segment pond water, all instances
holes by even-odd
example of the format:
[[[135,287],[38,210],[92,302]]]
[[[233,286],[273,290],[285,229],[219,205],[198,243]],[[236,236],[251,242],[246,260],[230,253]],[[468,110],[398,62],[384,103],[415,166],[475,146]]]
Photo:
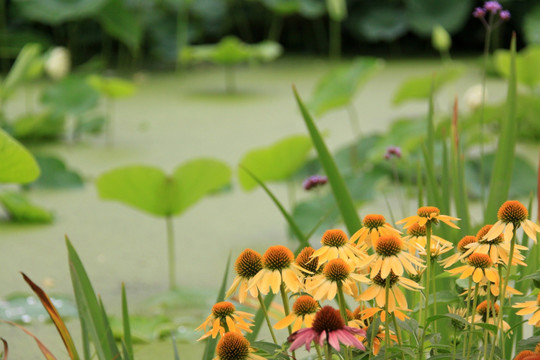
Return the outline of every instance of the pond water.
[[[176,73],[152,73],[139,76],[139,90],[133,98],[117,101],[114,113],[114,146],[106,146],[104,137],[75,144],[57,144],[33,146],[32,150],[59,156],[72,168],[83,174],[88,181],[83,189],[55,191],[34,190],[27,194],[35,202],[55,211],[56,221],[51,225],[36,226],[0,224],[0,252],[2,295],[18,292],[30,293],[18,271],[23,271],[50,293],[72,294],[64,236],[68,235],[82,259],[96,290],[111,313],[120,313],[120,282],[125,282],[131,307],[136,311],[144,311],[144,300],[167,290],[166,233],[165,221],[117,203],[100,200],[91,180],[105,171],[119,166],[140,163],[158,166],[169,172],[185,161],[198,157],[215,157],[225,161],[236,171],[239,160],[247,150],[270,144],[289,135],[307,133],[291,92],[291,84],[295,84],[304,99],[308,98],[317,80],[333,66],[323,59],[285,58],[273,64],[238,69],[237,80],[240,92],[232,95],[223,93],[223,75],[220,69],[207,67]],[[174,220],[177,249],[177,277],[181,288],[206,289],[209,294],[217,293],[228,254],[235,256],[247,246],[262,252],[270,245],[281,244],[296,247],[287,240],[285,223],[272,203],[260,189],[247,194],[234,185],[232,191],[205,199]],[[360,117],[362,132],[384,131],[395,116],[426,113],[425,103],[411,103],[395,108],[390,105],[393,94],[402,80],[416,74],[428,74],[441,64],[435,60],[392,61],[360,91],[353,103]],[[354,138],[345,110],[336,110],[318,120],[319,127],[328,134],[326,140],[333,150]],[[34,342],[20,331],[0,324],[0,335],[9,341],[12,359],[42,359]],[[53,327],[36,324],[29,326],[60,359],[68,357]],[[467,87],[478,81],[478,70],[471,69],[470,74],[444,92],[438,106],[446,111],[454,94],[462,94]],[[169,341],[138,348],[137,359],[172,359],[172,346]],[[183,359],[200,359],[201,345],[179,344]],[[24,99],[20,96],[6,111],[15,113],[22,111]],[[286,186],[272,184],[271,188],[286,202]],[[75,320],[68,323],[77,338],[78,326]],[[385,211],[383,202],[368,207]]]

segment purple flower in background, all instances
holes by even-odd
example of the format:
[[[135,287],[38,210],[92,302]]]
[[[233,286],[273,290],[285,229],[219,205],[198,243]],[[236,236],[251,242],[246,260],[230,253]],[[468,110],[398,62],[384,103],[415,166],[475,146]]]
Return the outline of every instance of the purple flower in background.
[[[484,8],[478,7],[474,10],[473,15],[476,18],[483,18],[485,16],[486,12]]]
[[[328,182],[328,180],[326,176],[315,175],[308,177],[303,183],[303,188],[306,190],[310,190],[313,188],[324,185]]]
[[[506,21],[510,19],[511,17],[511,15],[509,11],[507,10],[502,10],[499,14],[501,20]]]
[[[399,147],[395,146],[389,146],[386,151],[384,158],[387,160],[391,159],[392,157],[401,158],[402,154],[401,150]]]
[[[495,14],[503,9],[499,2],[495,1],[486,1],[484,4],[484,9],[487,11],[492,12],[490,13]]]

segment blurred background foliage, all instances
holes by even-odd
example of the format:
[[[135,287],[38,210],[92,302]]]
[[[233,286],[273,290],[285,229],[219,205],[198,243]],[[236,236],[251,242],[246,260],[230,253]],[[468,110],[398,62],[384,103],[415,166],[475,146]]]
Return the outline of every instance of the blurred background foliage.
[[[143,66],[153,68],[169,67],[177,63],[178,55],[184,46],[217,42],[227,35],[233,35],[247,43],[256,43],[266,40],[278,41],[288,53],[327,54],[329,45],[329,21],[340,21],[343,54],[371,53],[387,56],[422,55],[433,55],[434,51],[429,44],[433,28],[440,25],[451,34],[455,50],[471,52],[481,48],[484,40],[484,31],[470,15],[475,7],[482,4],[473,0],[388,0],[382,1],[360,0],[112,0],[0,0],[0,56],[4,73],[25,44],[30,42],[42,44],[45,49],[51,46],[64,46],[69,48],[74,66],[92,60],[105,66],[132,68]],[[511,21],[499,29],[493,38],[495,48],[515,29],[520,39],[529,44],[540,44],[540,4],[533,0],[500,1],[512,14]]]

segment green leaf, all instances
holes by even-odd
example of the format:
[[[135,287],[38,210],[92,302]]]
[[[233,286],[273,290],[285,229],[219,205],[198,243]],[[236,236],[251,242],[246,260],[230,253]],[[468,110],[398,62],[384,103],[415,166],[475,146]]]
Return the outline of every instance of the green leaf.
[[[425,100],[429,98],[431,91],[432,81],[433,83],[433,90],[435,93],[448,83],[458,78],[464,71],[464,67],[452,65],[454,66],[448,66],[435,73],[435,77],[433,74],[422,76],[409,78],[402,84],[396,92],[392,101],[394,105],[398,105],[406,101],[413,100]]]
[[[106,32],[113,37],[123,43],[134,53],[139,49],[143,34],[143,26],[134,11],[127,6],[125,1],[121,0],[108,0],[99,12],[99,20]]]
[[[90,75],[87,80],[90,85],[95,89],[106,96],[106,97],[114,99],[130,97],[135,93],[136,89],[135,85],[131,82],[123,79],[112,77],[104,77],[97,75]]]
[[[300,2],[296,0],[290,1],[292,0],[260,0],[262,4],[273,12],[282,16],[291,15],[298,12],[300,7]]]
[[[518,341],[517,345],[516,352],[520,352],[526,350],[534,351],[537,344],[540,343],[540,336],[534,336],[526,339],[522,339]]]
[[[373,2],[365,4],[366,8],[362,11],[353,13],[347,22],[347,26],[358,39],[366,39],[372,42],[384,41],[389,42],[396,40],[407,32],[409,28],[408,20],[404,11],[400,6],[385,2]]]
[[[162,314],[158,315],[137,315],[129,316],[129,323],[131,342],[134,343],[143,343],[150,342],[166,338],[179,326],[170,320],[170,318]],[[124,317],[120,318],[112,316],[110,319],[111,326],[114,337],[117,341],[124,339],[124,344],[127,341],[125,327],[124,325],[125,319]]]
[[[32,155],[18,142],[11,137],[0,128],[0,183],[17,183],[22,184],[34,181],[40,174],[40,169]]]
[[[24,223],[51,223],[54,218],[53,214],[49,211],[39,206],[32,203],[23,196],[17,193],[8,192],[6,193],[0,194],[0,204],[3,206],[9,217],[12,221]]]
[[[406,13],[409,20],[411,29],[418,35],[428,37],[430,36],[434,27],[439,25],[445,28],[448,32],[453,33],[461,29],[471,15],[473,4],[471,0],[434,1],[432,0],[405,0],[406,9]]]
[[[50,25],[58,25],[67,21],[86,18],[97,15],[107,0],[13,0],[15,6],[25,18]]]
[[[522,25],[525,39],[528,44],[533,44],[540,45],[540,5],[536,5],[536,6],[526,12]]]
[[[312,118],[302,100],[298,94],[296,89],[293,85],[293,91],[298,105],[301,111],[302,116],[310,134],[313,143],[317,151],[319,159],[324,169],[327,176],[344,222],[350,234],[355,233],[361,226],[361,222],[352,199],[349,191],[325,143]]]
[[[254,174],[259,179],[264,182],[273,181],[282,181],[287,180],[304,164],[313,145],[309,137],[304,135],[295,135],[279,141],[274,144],[267,147],[252,150],[245,154],[239,164]],[[238,174],[239,182],[244,190],[251,190],[257,187],[257,182],[245,172],[239,169]]]
[[[230,182],[231,172],[227,165],[219,161],[211,159],[198,159],[189,162],[177,168],[172,176],[165,175],[161,169],[149,166],[136,165],[118,168],[101,175],[96,182],[99,195],[105,199],[116,200],[139,209],[158,216],[178,215],[203,197],[227,186]]]
[[[54,114],[49,111],[45,111],[40,113],[26,113],[17,118],[16,120],[11,123],[11,130],[14,137],[18,139],[29,140],[40,140],[57,139],[65,132],[65,116],[58,114]]]
[[[57,157],[40,155],[40,156],[35,157],[42,171],[41,176],[37,179],[38,180],[28,185],[31,187],[55,189],[68,188],[80,188],[85,184],[82,176],[73,170],[67,168],[64,162]]]
[[[122,311],[123,333],[123,342],[125,345],[126,359],[133,359],[133,344],[131,332],[131,328],[129,314],[126,291],[124,282],[122,285]]]
[[[324,76],[318,83],[310,99],[307,104],[309,109],[319,116],[328,111],[337,108],[349,105],[360,86],[364,84],[373,75],[382,68],[383,62],[379,59],[368,57],[356,58],[350,65],[345,65],[334,69]]]
[[[64,114],[79,115],[95,107],[98,103],[99,96],[98,92],[87,83],[84,78],[70,76],[63,79],[58,83],[48,88],[43,94],[41,100],[44,104],[50,106],[54,114]]]
[[[516,97],[517,89],[516,66],[516,39],[514,34],[511,44],[511,57],[510,76],[508,82],[507,104],[506,115],[501,124],[500,136],[498,142],[495,160],[491,178],[487,206],[485,212],[484,223],[490,223],[495,221],[498,208],[507,200],[510,186],[514,163],[516,138],[518,125],[516,119]]]
[[[22,49],[12,67],[0,87],[0,98],[6,99],[12,95],[17,86],[23,82],[39,76],[42,71],[42,61],[40,58],[41,46],[38,44],[27,44]]]
[[[540,73],[537,71],[540,66],[540,45],[530,45],[518,54],[516,54],[515,61],[517,81],[518,83],[523,84],[532,88],[536,87],[540,82]],[[497,50],[495,53],[495,65],[498,72],[506,78],[510,80],[511,68],[511,51],[507,50]]]

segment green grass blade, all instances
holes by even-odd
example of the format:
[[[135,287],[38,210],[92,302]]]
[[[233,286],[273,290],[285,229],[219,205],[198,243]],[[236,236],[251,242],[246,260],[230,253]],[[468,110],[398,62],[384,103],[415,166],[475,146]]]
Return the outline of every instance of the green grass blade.
[[[460,148],[459,138],[458,117],[458,103],[456,97],[454,104],[454,108],[451,129],[451,159],[453,187],[454,200],[457,216],[461,219],[460,224],[460,235],[463,236],[470,233],[470,219],[468,207],[468,198],[465,184],[464,161]]]
[[[252,179],[258,183],[272,200],[278,208],[286,220],[290,227],[290,228],[295,235],[299,241],[304,247],[309,245],[305,236],[292,217],[286,210],[282,204],[266,185],[247,168],[240,164],[239,167],[249,175]]]
[[[173,333],[171,333],[171,338],[173,349],[174,356],[174,360],[180,360],[180,358],[178,350],[176,343],[176,340]]]
[[[437,182],[434,168],[433,168],[431,159],[432,155],[429,154],[426,146],[424,145],[422,149],[424,159],[424,163],[426,171],[426,175],[427,183],[426,182],[427,190],[427,197],[428,205],[437,206],[437,204],[441,204],[441,200],[439,192],[439,187]]]
[[[229,271],[231,260],[231,255],[229,254],[221,285],[217,296],[216,303],[219,302],[224,301],[227,288],[227,282]],[[217,343],[217,338],[212,338],[210,337],[205,340],[206,342],[205,348],[202,360],[212,360],[214,357],[215,350]]]
[[[423,176],[422,169],[420,161],[418,161],[417,166],[417,199],[418,205],[417,203],[418,208],[424,206],[424,202],[423,183]]]
[[[435,82],[436,76],[437,75],[433,74],[428,102],[428,106],[427,129],[427,138],[426,145],[428,152],[431,169],[435,167],[434,159],[435,147],[435,136],[434,113],[434,104]]]
[[[122,308],[123,330],[123,341],[125,345],[126,355],[126,359],[133,359],[133,345],[131,333],[131,328],[130,324],[128,307],[126,291],[124,283],[122,283]]]
[[[441,179],[442,199],[441,205],[440,209],[442,214],[450,214],[450,201],[452,190],[451,192],[450,177],[449,164],[448,153],[448,149],[446,136],[444,136],[442,143],[442,175]]]
[[[103,346],[108,346],[113,354],[117,354],[113,359],[123,360],[118,349],[108,318],[104,305],[100,296],[98,296],[98,300],[100,308],[102,319],[105,326],[105,337],[106,341],[104,342]]]
[[[83,350],[84,359],[87,360],[91,360],[90,343],[87,325],[83,317],[80,317],[79,320],[80,320],[81,328],[81,334]]]
[[[325,143],[312,118],[294,86],[293,91],[298,105],[302,114],[303,118],[318,154],[319,159],[328,179],[342,217],[349,233],[353,234],[362,226],[361,221],[349,191]]]
[[[78,255],[67,236],[66,237],[66,244],[68,251],[69,266],[75,297],[80,318],[84,322],[87,329],[89,338],[94,345],[99,360],[121,359],[115,343],[109,343],[108,332],[110,332],[103,319],[102,309],[97,298],[94,290],[82,263]]]
[[[516,37],[514,32],[511,42],[511,56],[510,75],[508,81],[508,90],[507,97],[506,116],[501,122],[501,129],[491,177],[487,207],[485,211],[484,223],[492,223],[496,221],[497,210],[507,199],[509,192],[513,169],[515,153],[515,147],[518,127],[516,113],[516,95],[517,91],[516,70]]]

